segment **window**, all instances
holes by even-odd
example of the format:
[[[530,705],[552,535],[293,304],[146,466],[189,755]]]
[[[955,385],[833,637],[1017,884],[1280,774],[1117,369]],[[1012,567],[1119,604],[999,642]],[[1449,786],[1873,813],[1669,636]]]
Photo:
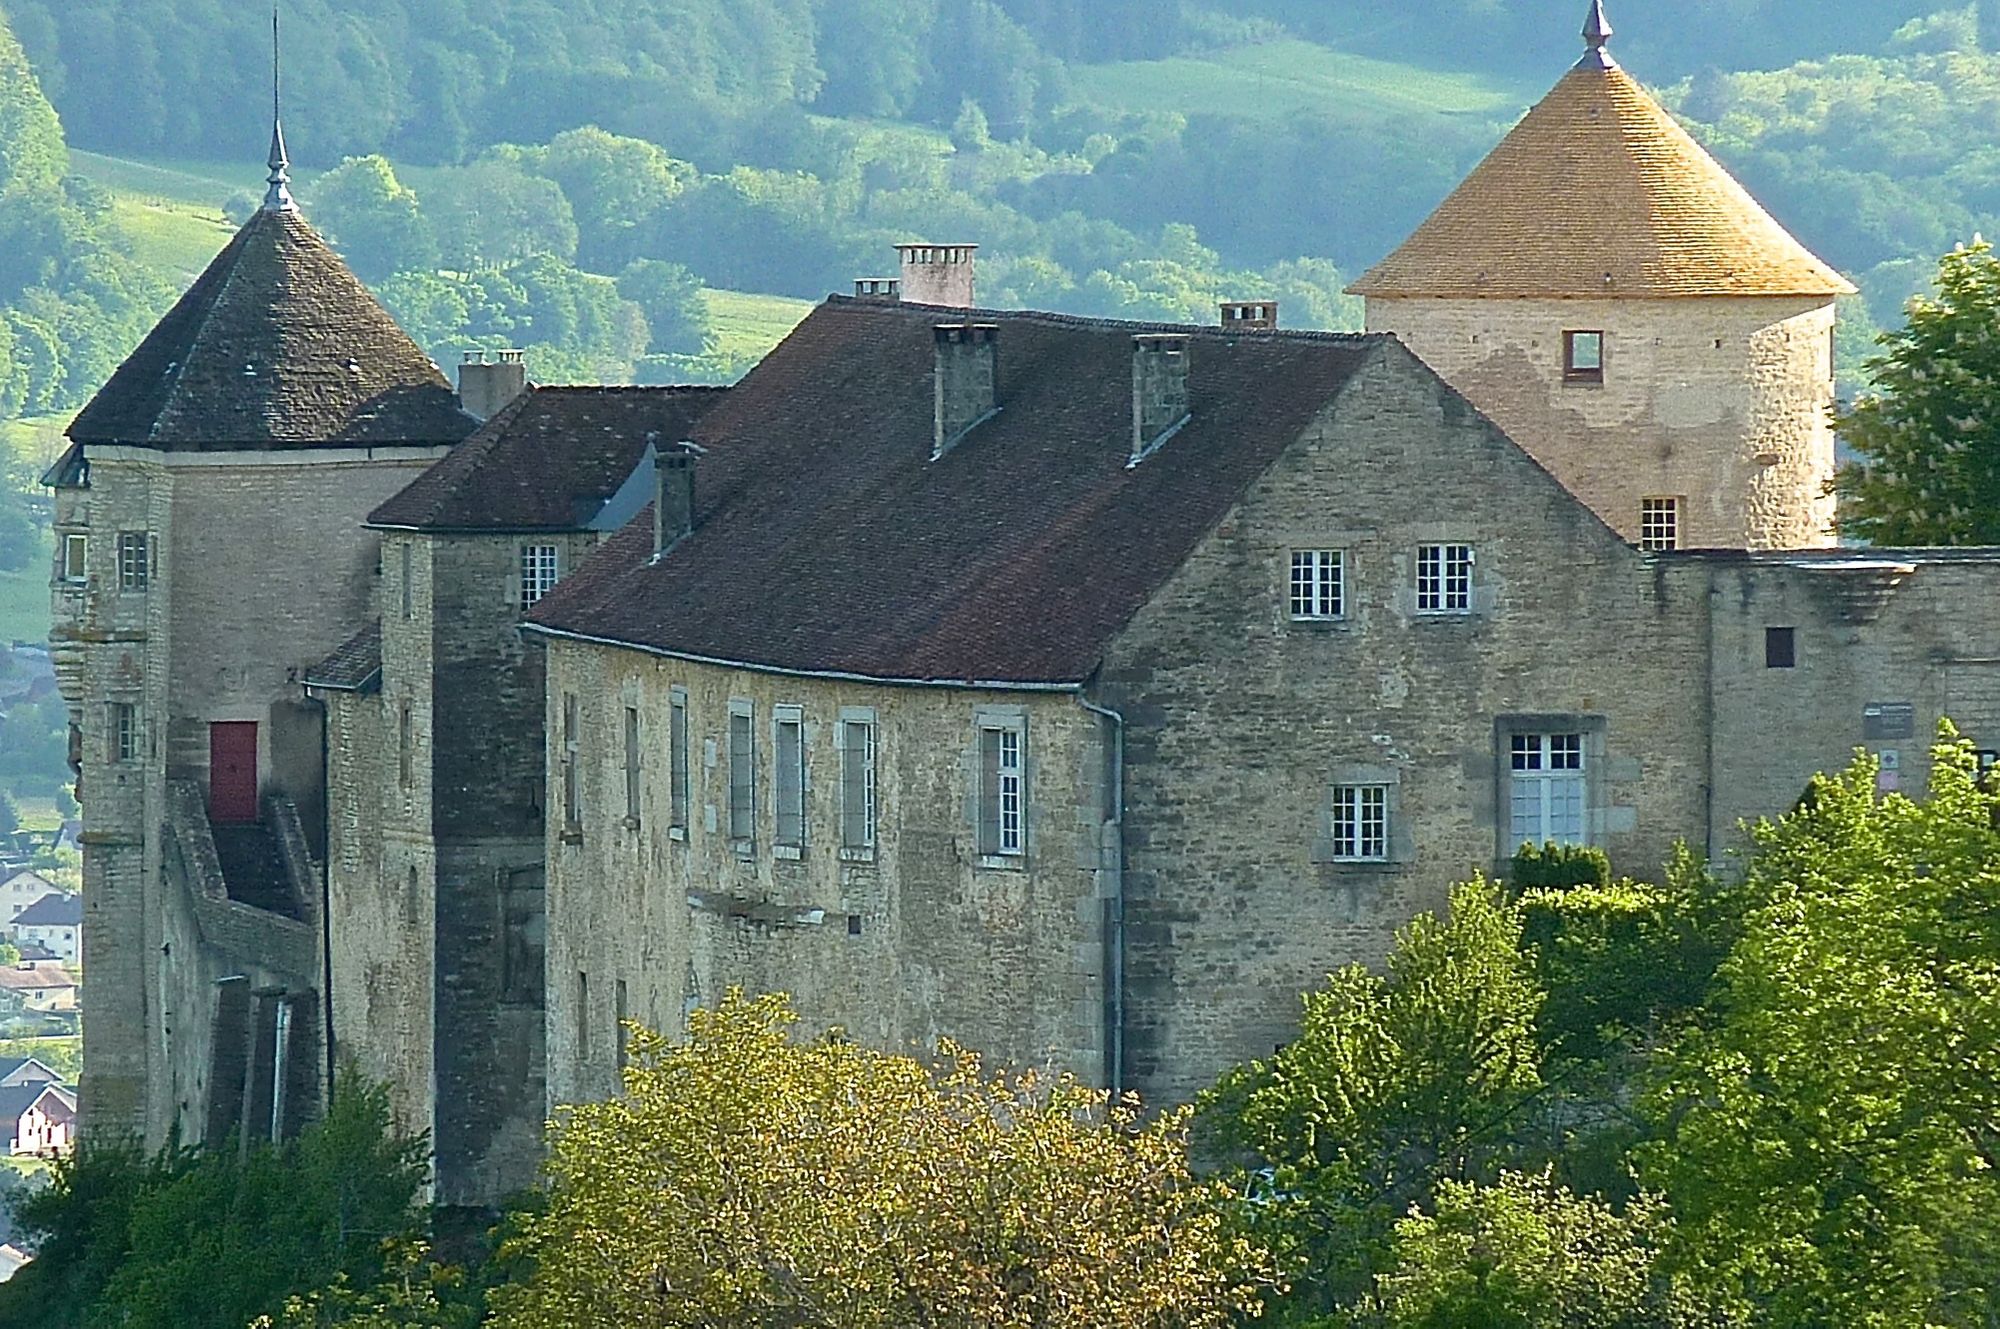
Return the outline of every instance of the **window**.
[[[413,784],[414,768],[414,736],[412,707],[407,703],[400,706],[398,727],[399,783],[406,788]]]
[[[1510,837],[1516,846],[1525,843],[1585,844],[1587,840],[1583,735],[1579,733],[1517,733],[1510,736]]]
[[[413,562],[412,547],[409,541],[404,541],[399,546],[400,580],[400,612],[403,619],[408,620],[413,617],[413,595],[412,576]]]
[[[589,986],[587,972],[577,971],[575,993],[576,999],[575,1025],[577,1058],[581,1064],[588,1064],[590,1048]]]
[[[1789,627],[1767,627],[1765,645],[1766,665],[1767,669],[1791,669],[1796,667],[1796,629]]]
[[[1471,611],[1471,571],[1475,557],[1471,546],[1460,544],[1437,544],[1419,546],[1417,572],[1417,609],[1419,613],[1442,614],[1463,614]]]
[[[627,981],[621,978],[614,982],[615,1018],[614,1036],[615,1044],[615,1063],[621,1071],[626,1067],[628,1047],[625,1024],[630,1017]]]
[[[145,591],[149,586],[151,570],[150,536],[143,532],[122,532],[118,537],[118,561],[121,589],[127,591]]]
[[[625,785],[626,820],[628,825],[635,826],[639,823],[641,802],[640,733],[639,710],[628,705],[624,709]]]
[[[774,773],[775,845],[780,854],[796,857],[805,844],[805,772],[803,717],[797,707],[778,707],[775,716]]]
[[[876,845],[877,822],[876,755],[876,726],[873,718],[849,718],[842,721],[840,728],[842,848],[849,851],[872,851]]]
[[[1019,723],[999,724],[982,724],[979,733],[980,779],[978,805],[979,817],[978,840],[980,855],[988,857],[1018,857],[1024,854],[1024,731]]]
[[[519,607],[524,612],[530,609],[556,585],[558,578],[558,547],[554,545],[523,545],[521,549]]]
[[[748,702],[732,702],[728,730],[729,813],[728,829],[730,838],[743,848],[754,841],[754,735],[752,710]]]
[[[1290,613],[1293,620],[1316,621],[1340,619],[1344,613],[1344,557],[1342,551],[1304,550],[1292,552],[1290,588]]]
[[[1379,784],[1339,785],[1334,787],[1331,810],[1331,836],[1333,857],[1338,860],[1369,862],[1382,862],[1388,859],[1388,786]]]
[[[86,580],[88,572],[88,537],[83,534],[67,534],[63,536],[59,572],[62,580],[71,583],[81,583]]]
[[[1581,384],[1601,384],[1604,380],[1604,333],[1600,331],[1567,331],[1563,334],[1564,356],[1564,378],[1566,382]]]
[[[136,705],[128,703],[111,703],[109,721],[112,757],[115,762],[131,762],[139,758],[138,714]]]
[[[1649,552],[1679,549],[1681,499],[1674,497],[1651,497],[1642,499],[1640,548]]]
[[[687,829],[690,801],[689,780],[690,774],[687,696],[684,690],[674,689],[670,696],[670,833],[684,837]]]
[[[564,824],[566,829],[574,832],[581,827],[580,767],[580,715],[577,694],[565,692],[563,699],[562,732],[563,744],[561,757],[562,762]]]

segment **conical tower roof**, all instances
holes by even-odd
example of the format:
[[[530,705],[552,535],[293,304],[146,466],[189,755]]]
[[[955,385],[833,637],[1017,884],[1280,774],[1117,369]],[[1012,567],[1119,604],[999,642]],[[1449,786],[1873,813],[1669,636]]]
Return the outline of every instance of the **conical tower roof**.
[[[1514,129],[1406,242],[1348,289],[1370,297],[1511,298],[1836,296],[1855,288],[1788,234],[1604,49],[1610,28],[1594,5],[1590,51]]]
[[[286,199],[283,206],[261,209],[239,232],[78,416],[68,433],[77,442],[182,449],[250,450],[331,446],[458,443],[478,426],[461,411],[444,376]]]

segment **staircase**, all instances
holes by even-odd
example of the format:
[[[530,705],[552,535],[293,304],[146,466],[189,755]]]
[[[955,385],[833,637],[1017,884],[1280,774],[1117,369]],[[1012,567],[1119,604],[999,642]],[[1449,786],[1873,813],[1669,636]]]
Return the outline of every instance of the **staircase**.
[[[212,826],[211,831],[227,894],[230,901],[297,920],[300,911],[277,836],[265,822]]]

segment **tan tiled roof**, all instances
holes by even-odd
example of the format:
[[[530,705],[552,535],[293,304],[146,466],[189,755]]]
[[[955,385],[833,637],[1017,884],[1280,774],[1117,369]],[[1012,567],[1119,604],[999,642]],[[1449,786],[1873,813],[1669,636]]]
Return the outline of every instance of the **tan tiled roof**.
[[[1567,74],[1408,240],[1349,289],[1363,296],[1530,298],[1761,296],[1835,296],[1855,289],[1790,235],[1622,69],[1588,60]]]

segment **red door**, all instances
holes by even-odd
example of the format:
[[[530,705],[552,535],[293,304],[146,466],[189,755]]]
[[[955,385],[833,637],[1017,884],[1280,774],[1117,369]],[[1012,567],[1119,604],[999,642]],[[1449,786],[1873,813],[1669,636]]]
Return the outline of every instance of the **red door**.
[[[253,722],[218,722],[211,724],[210,791],[210,814],[212,821],[222,824],[250,823],[258,820],[257,724]]]

